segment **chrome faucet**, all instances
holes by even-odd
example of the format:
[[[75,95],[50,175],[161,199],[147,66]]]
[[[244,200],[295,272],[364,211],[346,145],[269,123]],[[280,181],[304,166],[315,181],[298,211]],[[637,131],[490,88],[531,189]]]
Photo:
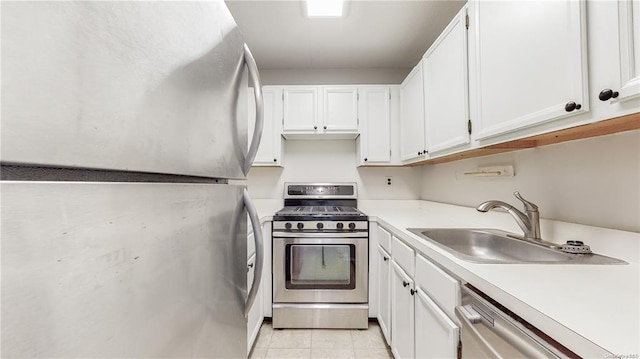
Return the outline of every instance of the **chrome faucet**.
[[[514,194],[516,198],[523,202],[525,209],[525,213],[524,213],[507,203],[494,200],[486,201],[477,206],[477,210],[481,212],[487,212],[492,209],[497,208],[502,208],[512,215],[524,233],[524,238],[539,241],[541,240],[540,233],[540,224],[538,207],[534,204],[524,199],[517,190]]]

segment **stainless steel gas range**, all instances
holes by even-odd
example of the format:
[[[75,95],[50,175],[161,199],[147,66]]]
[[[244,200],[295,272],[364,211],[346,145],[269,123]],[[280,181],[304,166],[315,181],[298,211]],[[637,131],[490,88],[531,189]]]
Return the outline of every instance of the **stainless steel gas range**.
[[[367,328],[368,314],[368,217],[357,209],[357,189],[355,183],[285,183],[285,207],[274,215],[273,226],[273,328]]]

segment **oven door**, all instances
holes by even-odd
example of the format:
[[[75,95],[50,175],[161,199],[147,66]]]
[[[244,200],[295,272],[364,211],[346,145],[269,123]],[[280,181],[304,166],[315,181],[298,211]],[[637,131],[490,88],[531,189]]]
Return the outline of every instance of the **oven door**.
[[[344,233],[308,234],[287,234],[290,237],[278,237],[274,235],[273,242],[273,288],[274,302],[279,303],[366,303],[368,296],[368,236],[360,234],[356,237],[346,237]]]

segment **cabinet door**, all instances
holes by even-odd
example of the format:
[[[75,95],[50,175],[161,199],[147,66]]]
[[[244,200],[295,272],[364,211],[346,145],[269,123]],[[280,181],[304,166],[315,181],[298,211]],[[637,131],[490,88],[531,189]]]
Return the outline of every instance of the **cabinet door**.
[[[356,87],[323,87],[323,132],[358,132],[358,92]]]
[[[390,89],[387,87],[365,87],[359,89],[359,99],[358,103],[359,107],[360,127],[361,163],[369,164],[372,163],[388,163],[391,161],[390,114]]]
[[[451,358],[453,359],[457,357],[457,348],[459,340],[459,327],[428,297],[429,296],[418,287],[415,297],[415,354],[416,358]]]
[[[423,59],[424,93],[426,137],[430,155],[438,152],[469,143],[469,133],[467,123],[469,119],[467,48],[467,30],[465,23],[467,10],[465,6],[456,16],[430,48]]]
[[[586,70],[585,2],[579,1],[564,0],[560,1],[480,1],[474,3],[475,13],[470,22],[470,28],[476,27],[474,50],[476,66],[478,105],[478,139],[484,139],[526,128],[587,111],[588,101]],[[570,105],[572,102],[576,105],[574,111]]]
[[[247,325],[247,343],[248,351],[249,353],[257,336],[263,320],[262,303],[262,290],[259,290],[254,303],[248,314]],[[250,286],[253,280],[255,269],[255,254],[247,261],[247,283],[250,291]]]
[[[406,78],[401,85],[401,160],[408,161],[424,158],[426,154],[424,134],[425,136],[423,83],[422,66],[420,62]]]
[[[623,100],[640,96],[640,1],[618,0],[619,11],[620,53],[621,77],[621,86],[618,99]]]
[[[259,148],[254,163],[255,166],[274,165],[278,165],[282,164],[281,153],[282,142],[281,135],[282,111],[282,89],[278,88],[263,88],[264,110],[264,121],[263,132]],[[249,133],[253,133],[253,129],[255,124],[255,102],[251,94],[249,102]],[[251,143],[251,137],[248,142]]]
[[[391,344],[391,329],[390,325],[391,307],[391,294],[390,290],[391,282],[391,261],[390,256],[382,247],[378,246],[377,259],[377,270],[378,292],[378,314],[377,319],[384,336],[387,344]]]
[[[392,276],[391,280],[392,306],[391,316],[392,350],[394,357],[398,359],[414,358],[414,284],[412,279],[392,260]]]
[[[283,110],[284,114],[283,127],[283,132],[305,132],[312,133],[317,131],[319,120],[319,95],[317,87],[285,87],[283,90],[284,97]]]

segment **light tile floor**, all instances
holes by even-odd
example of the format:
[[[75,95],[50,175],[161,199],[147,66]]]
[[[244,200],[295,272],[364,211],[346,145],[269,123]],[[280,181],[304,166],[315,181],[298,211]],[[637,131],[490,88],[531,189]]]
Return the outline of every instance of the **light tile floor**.
[[[273,329],[271,323],[264,322],[254,344],[254,348],[250,354],[250,359],[275,358],[309,358],[318,359],[322,358],[333,359],[351,358],[358,359],[375,359],[379,358],[392,359],[393,355],[387,346],[380,329],[377,323],[370,322],[367,330],[341,330],[319,329],[285,329],[281,330]]]

